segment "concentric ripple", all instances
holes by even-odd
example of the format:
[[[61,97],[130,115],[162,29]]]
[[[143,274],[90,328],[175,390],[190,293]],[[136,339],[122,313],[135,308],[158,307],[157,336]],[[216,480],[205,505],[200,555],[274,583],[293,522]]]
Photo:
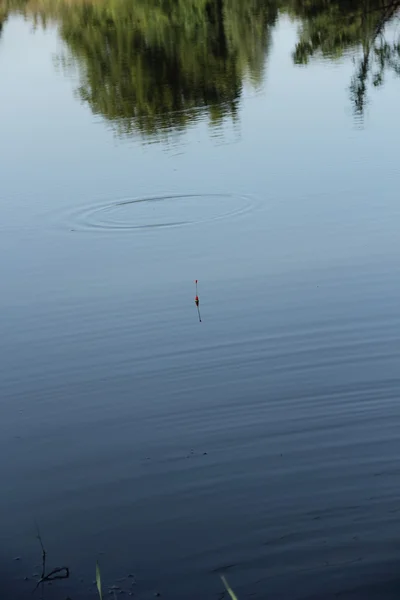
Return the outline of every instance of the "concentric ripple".
[[[233,194],[183,194],[179,195],[164,195],[139,198],[126,198],[87,206],[72,214],[70,220],[69,227],[81,230],[124,231],[179,227],[223,219],[233,218],[251,212],[257,206],[255,201],[252,197]]]

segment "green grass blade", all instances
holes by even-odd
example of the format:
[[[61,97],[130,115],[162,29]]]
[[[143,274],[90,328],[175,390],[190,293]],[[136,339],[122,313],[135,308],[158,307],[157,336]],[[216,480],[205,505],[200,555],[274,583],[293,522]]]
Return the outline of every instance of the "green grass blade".
[[[238,600],[237,596],[229,585],[225,577],[221,575],[221,579],[225,587],[231,598],[231,600]]]
[[[102,598],[102,592],[101,577],[100,568],[98,562],[96,562],[96,582],[100,600],[104,600]]]

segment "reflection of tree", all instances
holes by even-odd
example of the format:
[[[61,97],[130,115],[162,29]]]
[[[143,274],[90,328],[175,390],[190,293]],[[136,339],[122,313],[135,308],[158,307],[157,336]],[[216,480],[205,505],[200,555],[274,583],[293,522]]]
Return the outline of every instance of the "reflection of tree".
[[[5,22],[7,18],[8,12],[5,6],[0,6],[0,36],[1,36],[3,28],[4,22]]]
[[[212,123],[219,122],[227,115],[235,116],[245,77],[257,86],[262,82],[265,62],[269,50],[271,31],[279,10],[287,12],[300,21],[299,37],[293,56],[296,64],[306,64],[316,55],[331,59],[362,50],[351,85],[351,94],[356,112],[362,113],[365,105],[368,82],[378,87],[384,80],[385,71],[391,70],[400,75],[400,40],[389,41],[387,24],[394,18],[400,6],[400,0],[1,0],[0,30],[9,10],[21,10],[41,17],[44,24],[48,18],[56,19],[70,53],[80,70],[81,80],[79,95],[94,111],[112,122],[120,132],[129,133],[138,130],[144,134],[183,129],[201,113],[207,113]]]
[[[293,57],[296,64],[307,64],[312,57],[318,54],[330,59],[340,57],[350,50],[362,49],[362,55],[352,80],[350,90],[356,113],[362,114],[365,106],[368,80],[377,86],[383,82],[385,70],[390,69],[400,75],[400,40],[389,42],[385,33],[387,25],[400,10],[400,0],[322,0],[315,0],[311,3],[304,0],[290,0],[289,9],[292,14],[301,20],[301,31]]]
[[[376,87],[383,84],[384,78],[384,74],[386,70],[390,69],[400,76],[400,41],[398,40],[389,42],[385,37],[384,32],[385,27],[397,12],[400,6],[400,2],[393,2],[392,4],[384,8],[380,12],[380,19],[375,23],[375,27],[363,43],[363,54],[352,81],[351,88],[352,96],[357,113],[362,113],[365,105],[366,89],[369,76],[371,76],[373,85]]]
[[[1,35],[4,24],[7,19],[10,12],[15,11],[23,10],[28,0],[0,0],[0,37]]]
[[[277,18],[277,1],[231,0],[225,0],[224,15],[224,21],[228,42],[232,52],[236,55],[239,72],[248,74],[252,82],[256,85],[261,84],[266,56],[270,50],[272,26]]]
[[[147,134],[163,130],[182,128],[197,117],[200,109],[207,110],[211,121],[219,120],[227,114],[235,115],[237,102],[240,97],[243,79],[246,74],[255,81],[260,81],[269,39],[267,35],[268,26],[274,22],[277,10],[262,0],[248,0],[244,8],[241,0],[135,0],[118,0],[79,5],[64,11],[61,21],[61,34],[81,70],[80,97],[91,106],[93,111],[116,123],[120,131],[128,133],[135,129]]]

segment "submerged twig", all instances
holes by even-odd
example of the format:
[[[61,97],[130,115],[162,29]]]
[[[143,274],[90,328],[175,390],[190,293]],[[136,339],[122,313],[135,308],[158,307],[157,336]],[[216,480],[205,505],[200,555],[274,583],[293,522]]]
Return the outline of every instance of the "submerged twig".
[[[46,574],[46,560],[47,554],[45,549],[43,543],[39,529],[38,525],[36,523],[37,533],[37,538],[41,546],[42,552],[42,571],[41,576],[36,586],[33,591],[34,593],[39,586],[39,585],[56,580],[65,579],[69,578],[69,567],[58,567]]]
[[[69,568],[67,567],[60,567],[54,569],[46,575],[44,576],[38,581],[34,591],[38,588],[40,584],[51,581],[65,579],[69,578]]]
[[[45,577],[46,563],[46,553],[42,540],[39,528],[37,523],[36,522],[37,534],[37,538],[41,546],[42,552],[42,570],[41,579]]]

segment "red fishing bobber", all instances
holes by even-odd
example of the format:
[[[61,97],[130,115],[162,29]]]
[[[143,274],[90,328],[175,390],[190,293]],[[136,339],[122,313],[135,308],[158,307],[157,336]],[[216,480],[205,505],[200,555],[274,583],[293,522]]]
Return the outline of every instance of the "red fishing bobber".
[[[198,312],[199,322],[201,322],[201,318],[199,306],[198,286],[198,281],[197,279],[195,280],[196,290],[195,302]]]

